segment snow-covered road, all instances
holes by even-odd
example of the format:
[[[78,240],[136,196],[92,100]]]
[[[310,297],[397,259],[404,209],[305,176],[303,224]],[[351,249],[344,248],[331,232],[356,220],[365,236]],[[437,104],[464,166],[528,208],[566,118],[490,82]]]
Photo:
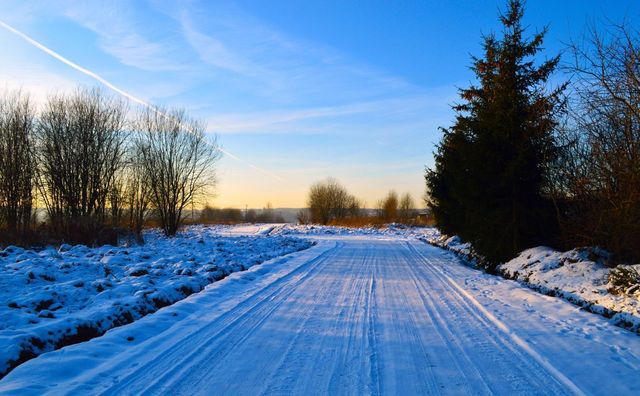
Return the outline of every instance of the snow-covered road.
[[[130,325],[112,330],[102,337],[41,356],[21,365],[0,382],[0,392],[142,394],[562,394],[640,394],[640,336],[610,325],[605,318],[581,311],[568,303],[522,288],[516,284],[463,266],[453,254],[411,239],[364,236],[319,237],[316,247],[232,275],[201,292]]]

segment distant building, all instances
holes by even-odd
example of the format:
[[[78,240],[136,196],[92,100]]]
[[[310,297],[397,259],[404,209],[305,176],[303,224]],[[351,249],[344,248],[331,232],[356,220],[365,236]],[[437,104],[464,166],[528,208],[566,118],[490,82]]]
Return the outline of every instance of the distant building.
[[[416,222],[419,224],[429,224],[433,223],[433,217],[432,213],[430,209],[426,209],[418,212],[416,216]]]

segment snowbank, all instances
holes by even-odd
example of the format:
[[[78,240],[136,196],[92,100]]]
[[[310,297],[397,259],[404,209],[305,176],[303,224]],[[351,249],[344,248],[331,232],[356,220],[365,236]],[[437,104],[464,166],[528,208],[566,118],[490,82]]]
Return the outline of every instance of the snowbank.
[[[442,234],[433,227],[429,235],[424,235],[421,239],[430,244],[452,251],[465,259],[464,263],[474,268],[478,267],[479,256],[475,254],[470,243],[463,242],[460,237],[456,236],[450,237]]]
[[[603,260],[606,256],[596,249],[576,249],[565,252],[559,252],[549,248],[538,247],[523,251],[519,256],[508,262],[499,266],[498,270],[504,277],[515,280],[547,295],[558,296],[590,311],[609,317],[614,324],[627,328],[633,331],[640,332],[640,287],[631,285],[621,290],[615,285],[611,276],[622,268],[629,268],[632,272],[640,273],[640,264],[612,269],[605,266]]]
[[[530,288],[550,296],[558,296],[591,312],[597,313],[609,318],[613,324],[640,333],[640,264],[620,266],[613,269],[604,264],[609,258],[606,252],[596,248],[588,248],[576,249],[565,252],[560,252],[547,247],[537,247],[521,252],[519,256],[497,267],[497,272],[505,278],[515,280]],[[424,238],[427,242],[450,250],[460,255],[473,267],[483,258],[474,253],[469,243],[463,243],[458,236],[448,237],[435,231]]]
[[[352,227],[334,226],[312,225],[302,225],[284,224],[276,226],[270,231],[269,235],[313,236],[355,236],[406,237],[426,236],[430,235],[434,232],[432,227],[414,227],[401,224],[392,223],[381,227]]]
[[[203,289],[206,285],[270,259],[310,247],[313,242],[284,236],[222,236],[220,227],[194,226],[172,239],[165,238],[157,231],[146,232],[144,246],[122,247],[105,246],[96,248],[64,245],[57,249],[50,247],[39,251],[10,246],[0,251],[0,378],[15,366],[44,352],[93,338],[114,327],[129,323]]]
[[[271,231],[271,235],[337,235],[341,236],[350,235],[383,235],[383,230],[379,228],[371,227],[354,228],[352,227],[328,226],[316,225],[299,225],[285,224],[278,227]]]

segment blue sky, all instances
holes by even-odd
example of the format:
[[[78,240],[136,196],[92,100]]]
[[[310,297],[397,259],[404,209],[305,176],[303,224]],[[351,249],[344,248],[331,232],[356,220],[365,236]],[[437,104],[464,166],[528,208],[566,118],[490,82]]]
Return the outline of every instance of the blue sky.
[[[440,136],[437,127],[449,125],[453,114],[448,106],[456,100],[456,87],[464,87],[474,78],[468,68],[471,54],[481,55],[481,35],[498,29],[497,12],[504,2],[492,0],[444,1],[359,1],[355,0],[255,1],[23,1],[3,0],[0,19],[63,57],[95,73],[126,92],[151,103],[182,107],[207,122],[209,131],[216,134],[222,147],[242,160],[227,156],[219,162],[217,196],[208,200],[216,206],[261,207],[268,201],[277,207],[303,207],[309,184],[329,176],[337,177],[350,191],[371,206],[390,189],[411,193],[418,201],[424,193],[423,168],[432,163],[432,151]],[[5,51],[0,59],[0,81],[8,88],[21,87],[40,103],[48,93],[72,89],[76,84],[99,85],[96,81],[63,63],[5,29],[0,29],[0,44]],[[604,20],[640,19],[640,1],[569,0],[565,1],[529,0],[525,20],[532,32],[548,24],[550,29],[544,48],[550,56],[560,52],[571,39],[579,39],[587,23],[602,24]]]

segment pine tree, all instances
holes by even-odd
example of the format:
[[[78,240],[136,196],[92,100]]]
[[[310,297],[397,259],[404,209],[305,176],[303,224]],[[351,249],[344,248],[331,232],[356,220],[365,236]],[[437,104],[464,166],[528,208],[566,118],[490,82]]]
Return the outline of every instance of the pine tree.
[[[479,83],[459,91],[462,102],[454,106],[457,116],[453,126],[444,130],[444,137],[435,154],[435,168],[427,171],[425,176],[435,217],[444,232],[458,235],[471,242],[476,251],[493,263],[509,259],[525,248],[538,244],[551,244],[554,233],[554,219],[552,206],[544,191],[548,181],[548,166],[556,154],[556,147],[553,136],[557,116],[564,106],[563,95],[564,85],[550,92],[547,88],[549,78],[558,65],[559,56],[536,65],[533,58],[540,51],[547,28],[525,40],[522,22],[524,8],[521,0],[509,0],[507,12],[499,17],[504,27],[500,41],[493,35],[484,37],[484,58],[473,58],[473,69]]]

